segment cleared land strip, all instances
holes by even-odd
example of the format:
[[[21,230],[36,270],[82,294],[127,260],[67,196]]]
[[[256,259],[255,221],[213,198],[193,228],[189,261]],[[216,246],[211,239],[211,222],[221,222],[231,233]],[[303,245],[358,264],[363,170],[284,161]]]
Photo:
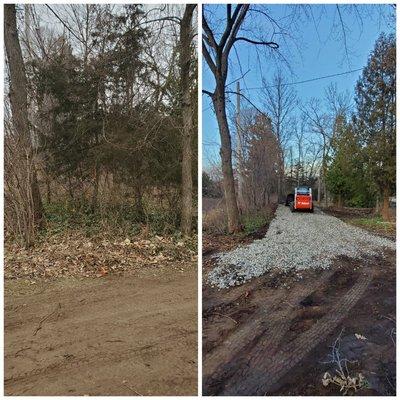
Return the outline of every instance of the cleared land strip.
[[[268,348],[263,342],[261,346],[255,346],[250,357],[250,362],[247,368],[239,371],[228,381],[220,395],[266,395],[280,379],[300,362],[310,351],[327,337],[337,326],[361,297],[368,286],[372,279],[372,274],[368,269],[365,272],[361,273],[357,281],[349,291],[333,305],[329,313],[316,322],[310,329],[299,336],[298,338],[287,344],[271,357],[268,357]]]

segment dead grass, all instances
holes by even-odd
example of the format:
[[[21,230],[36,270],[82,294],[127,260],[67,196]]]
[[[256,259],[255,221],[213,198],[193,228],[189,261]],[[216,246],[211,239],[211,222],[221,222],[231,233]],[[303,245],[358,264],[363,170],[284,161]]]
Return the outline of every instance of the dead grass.
[[[224,204],[222,199],[211,199],[203,198],[203,231],[208,234],[215,235],[223,235],[227,233],[227,218]],[[243,229],[239,236],[243,237],[254,233],[264,226],[269,225],[275,213],[276,205],[270,205],[261,210],[254,210],[241,213],[240,219]]]
[[[208,233],[217,234],[222,234],[226,233],[227,220],[225,210],[221,207],[212,209],[203,216],[203,230]]]

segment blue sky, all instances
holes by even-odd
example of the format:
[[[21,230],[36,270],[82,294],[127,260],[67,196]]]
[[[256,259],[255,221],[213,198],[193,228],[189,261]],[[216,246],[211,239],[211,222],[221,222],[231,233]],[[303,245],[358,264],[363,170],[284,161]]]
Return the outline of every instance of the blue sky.
[[[261,39],[272,39],[280,45],[281,58],[271,50],[266,50],[244,42],[237,42],[236,51],[231,52],[228,83],[246,74],[240,81],[241,88],[254,104],[261,108],[260,90],[254,88],[261,87],[263,78],[270,82],[278,68],[284,71],[285,82],[295,82],[339,73],[364,67],[380,33],[393,31],[395,23],[388,16],[393,13],[391,5],[363,5],[356,8],[350,5],[340,5],[339,12],[336,5],[310,5],[304,8],[281,4],[279,5],[262,5],[262,10],[268,13],[288,35],[272,34],[272,25],[260,12],[251,14],[239,35]],[[203,94],[203,168],[207,169],[212,161],[219,161],[219,135],[214,113],[208,96]],[[355,84],[361,73],[361,71],[333,78],[324,79],[313,82],[293,85],[301,102],[305,102],[312,97],[323,98],[326,87],[331,83],[336,83],[340,92],[348,90],[353,97]],[[213,13],[214,28],[218,31],[225,14],[225,5],[205,5],[206,13]],[[205,62],[203,60],[203,89],[212,91],[214,87],[214,80]],[[228,107],[230,114],[235,109],[232,102]],[[235,91],[235,84],[229,88]],[[348,58],[346,55],[345,46],[348,50]],[[343,25],[339,22],[342,17]]]

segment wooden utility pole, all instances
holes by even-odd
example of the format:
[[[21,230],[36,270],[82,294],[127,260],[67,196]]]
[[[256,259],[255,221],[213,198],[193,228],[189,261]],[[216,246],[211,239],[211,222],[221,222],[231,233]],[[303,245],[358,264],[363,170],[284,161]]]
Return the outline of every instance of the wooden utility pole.
[[[236,144],[237,150],[237,159],[238,181],[238,198],[239,208],[243,209],[244,205],[243,186],[244,179],[243,181],[243,139],[241,123],[241,114],[240,83],[238,80],[236,91],[237,91],[236,98],[236,124],[237,146]]]
[[[292,146],[290,146],[290,175],[291,183],[290,183],[292,186],[293,174],[293,153]]]
[[[318,177],[318,190],[317,201],[320,206],[321,198],[321,169],[320,169]]]

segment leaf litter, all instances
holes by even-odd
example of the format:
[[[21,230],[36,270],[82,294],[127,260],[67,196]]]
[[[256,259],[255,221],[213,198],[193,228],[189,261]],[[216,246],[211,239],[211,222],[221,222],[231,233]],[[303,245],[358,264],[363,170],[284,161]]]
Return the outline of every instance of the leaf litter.
[[[197,259],[197,252],[196,248],[197,238],[179,239],[171,236],[137,237],[107,240],[103,237],[88,237],[75,231],[47,237],[44,241],[37,243],[33,248],[25,249],[15,242],[5,241],[4,276],[7,280],[25,278],[33,281],[44,278],[49,279],[64,277],[102,277],[112,274],[128,274],[144,268],[156,268],[160,267],[179,268],[188,263],[195,263]]]

